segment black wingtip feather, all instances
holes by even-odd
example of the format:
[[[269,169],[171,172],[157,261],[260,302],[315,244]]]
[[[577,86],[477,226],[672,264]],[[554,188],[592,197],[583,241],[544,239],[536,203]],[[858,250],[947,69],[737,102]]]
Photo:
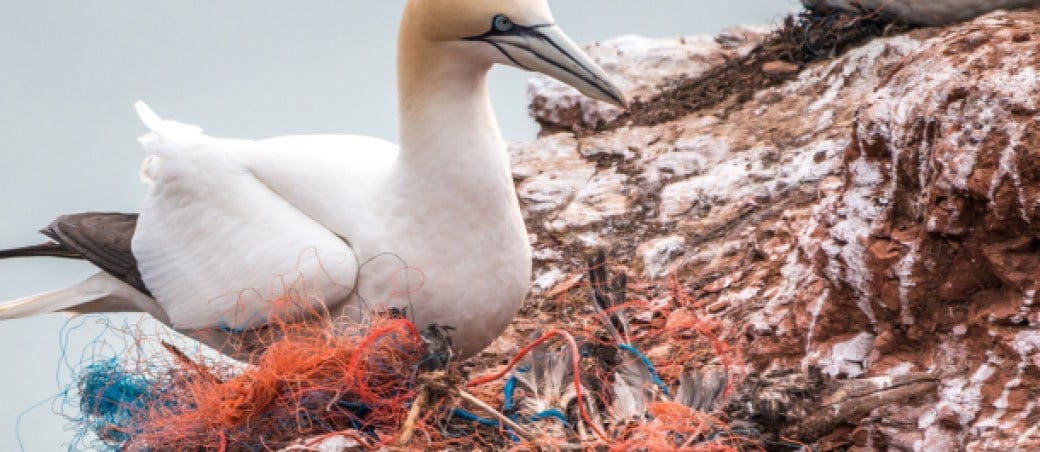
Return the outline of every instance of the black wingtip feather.
[[[42,244],[12,249],[0,250],[0,259],[36,257],[45,257],[75,259],[84,259],[79,254],[71,250],[56,242],[48,242]]]

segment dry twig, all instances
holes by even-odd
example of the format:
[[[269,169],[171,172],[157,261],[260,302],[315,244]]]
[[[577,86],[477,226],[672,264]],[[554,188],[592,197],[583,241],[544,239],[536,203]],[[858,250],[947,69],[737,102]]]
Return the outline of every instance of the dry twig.
[[[406,447],[413,437],[417,421],[425,404],[428,397],[428,390],[427,385],[423,384],[419,389],[418,394],[413,402],[403,427],[402,432],[397,442],[398,447]]]

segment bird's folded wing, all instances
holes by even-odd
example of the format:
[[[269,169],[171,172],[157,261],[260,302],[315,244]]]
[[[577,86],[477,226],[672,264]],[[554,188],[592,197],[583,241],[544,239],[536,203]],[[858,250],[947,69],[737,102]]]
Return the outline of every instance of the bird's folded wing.
[[[178,329],[224,328],[242,331],[269,323],[274,315],[285,321],[320,311],[349,297],[356,283],[357,258],[345,240],[276,192],[253,172],[242,158],[244,150],[257,147],[256,142],[217,139],[206,136],[198,128],[160,119],[140,103],[139,112],[151,132],[140,139],[149,156],[142,171],[143,178],[151,184],[132,245],[144,283],[167,312],[171,322]],[[291,183],[294,173],[292,166],[281,167],[283,183]],[[302,173],[296,183],[307,184]]]

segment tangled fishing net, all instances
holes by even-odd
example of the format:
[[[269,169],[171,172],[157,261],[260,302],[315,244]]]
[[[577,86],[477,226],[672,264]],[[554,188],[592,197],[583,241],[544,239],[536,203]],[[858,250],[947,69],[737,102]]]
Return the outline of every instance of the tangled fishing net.
[[[71,419],[80,433],[72,448],[120,450],[337,450],[343,448],[417,447],[431,449],[562,447],[606,447],[613,450],[670,450],[731,451],[760,449],[757,444],[731,429],[717,410],[742,375],[740,351],[726,340],[729,332],[707,317],[675,279],[664,285],[609,282],[590,273],[589,283],[565,282],[542,307],[528,307],[521,319],[545,314],[549,317],[519,350],[484,354],[441,371],[427,372],[429,335],[422,335],[408,319],[390,315],[378,316],[362,325],[320,316],[307,323],[275,322],[264,333],[265,351],[246,365],[198,351],[188,352],[165,339],[136,333],[128,348],[83,365],[70,395],[79,412]],[[514,336],[524,328],[513,325]]]
[[[161,342],[161,353],[133,363],[115,356],[85,366],[75,389],[82,414],[77,420],[83,429],[94,434],[101,445],[113,450],[180,450],[204,448],[223,450],[260,450],[287,445],[302,437],[350,430],[378,441],[381,429],[395,427],[415,395],[411,383],[423,351],[419,334],[409,320],[380,318],[365,326],[344,327],[330,322],[277,324],[272,331],[272,341],[252,366],[233,365],[216,358],[190,357],[172,344]]]

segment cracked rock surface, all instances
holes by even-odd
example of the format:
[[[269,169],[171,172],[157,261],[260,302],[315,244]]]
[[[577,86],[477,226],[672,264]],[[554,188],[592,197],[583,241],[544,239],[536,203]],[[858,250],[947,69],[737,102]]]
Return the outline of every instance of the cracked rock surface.
[[[874,411],[857,425],[839,427],[824,444],[858,450],[1028,450],[1040,447],[1040,309],[1036,302],[1040,273],[1040,11],[995,12],[969,22],[873,40],[837,58],[809,65],[791,82],[757,91],[750,101],[703,110],[677,120],[644,127],[622,127],[593,134],[572,133],[611,121],[611,107],[584,101],[540,78],[531,85],[531,111],[545,128],[539,140],[511,145],[515,179],[535,251],[534,304],[582,270],[585,251],[600,246],[646,280],[672,275],[736,334],[728,340],[745,344],[749,372],[763,373],[816,366],[834,378],[898,376],[917,371],[936,375],[938,389]],[[747,28],[721,37],[656,40],[628,37],[593,45],[592,51],[635,96],[650,96],[681,76],[693,76],[762,42],[765,31]],[[497,343],[502,354],[512,347]]]

